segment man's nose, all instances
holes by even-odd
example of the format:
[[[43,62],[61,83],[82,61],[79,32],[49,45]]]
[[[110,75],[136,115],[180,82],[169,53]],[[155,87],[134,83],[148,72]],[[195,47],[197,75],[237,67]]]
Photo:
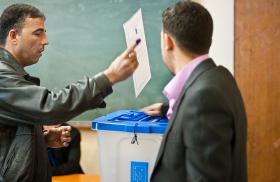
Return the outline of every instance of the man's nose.
[[[48,37],[45,33],[42,39],[42,44],[44,45],[48,45],[49,44],[48,40]]]

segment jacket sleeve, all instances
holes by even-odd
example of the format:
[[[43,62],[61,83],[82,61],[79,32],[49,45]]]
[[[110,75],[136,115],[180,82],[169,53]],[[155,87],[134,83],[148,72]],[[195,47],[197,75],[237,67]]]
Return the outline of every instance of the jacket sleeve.
[[[99,74],[91,78],[84,77],[84,79],[69,85],[57,92],[51,91],[44,87],[35,85],[32,83],[17,75],[2,77],[0,82],[1,102],[0,121],[4,121],[8,124],[20,123],[31,124],[55,124],[62,123],[71,119],[87,110],[106,106],[104,98],[112,92],[112,88],[107,77],[103,74]]]
[[[185,147],[185,160],[187,181],[201,181],[205,182],[216,181],[221,181],[226,182],[230,181],[232,161],[231,160],[231,143],[233,135],[233,123],[232,116],[228,110],[227,111],[226,101],[222,98],[223,94],[216,90],[211,88],[206,88],[193,93],[189,93],[188,102],[182,107],[186,109],[185,122],[183,122],[183,135]]]

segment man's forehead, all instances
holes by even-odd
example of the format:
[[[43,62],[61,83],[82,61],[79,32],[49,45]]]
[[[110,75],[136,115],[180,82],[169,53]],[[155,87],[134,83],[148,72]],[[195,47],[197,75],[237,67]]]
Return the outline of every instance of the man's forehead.
[[[23,28],[43,28],[45,27],[44,22],[45,22],[43,18],[31,18],[29,17],[25,19],[23,26]]]

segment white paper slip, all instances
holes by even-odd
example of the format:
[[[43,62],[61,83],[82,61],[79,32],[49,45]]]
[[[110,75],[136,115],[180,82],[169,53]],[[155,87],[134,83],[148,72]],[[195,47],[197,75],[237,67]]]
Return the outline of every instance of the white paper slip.
[[[140,38],[141,40],[140,44],[136,47],[135,52],[136,50],[137,58],[139,63],[138,67],[133,74],[133,79],[136,98],[139,95],[145,86],[151,78],[151,74],[149,62],[148,54],[145,36],[141,8],[128,20],[128,21],[123,24],[126,40],[127,46],[129,47],[134,44],[136,40]]]

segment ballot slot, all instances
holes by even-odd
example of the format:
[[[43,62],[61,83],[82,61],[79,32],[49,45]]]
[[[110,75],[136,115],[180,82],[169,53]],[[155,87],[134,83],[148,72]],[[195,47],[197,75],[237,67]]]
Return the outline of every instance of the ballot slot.
[[[144,112],[130,111],[129,113],[123,114],[119,116],[109,119],[109,121],[116,121],[114,122],[123,121],[140,121],[138,122],[142,121],[155,122],[162,121],[164,118],[160,116],[150,116],[145,114]]]

